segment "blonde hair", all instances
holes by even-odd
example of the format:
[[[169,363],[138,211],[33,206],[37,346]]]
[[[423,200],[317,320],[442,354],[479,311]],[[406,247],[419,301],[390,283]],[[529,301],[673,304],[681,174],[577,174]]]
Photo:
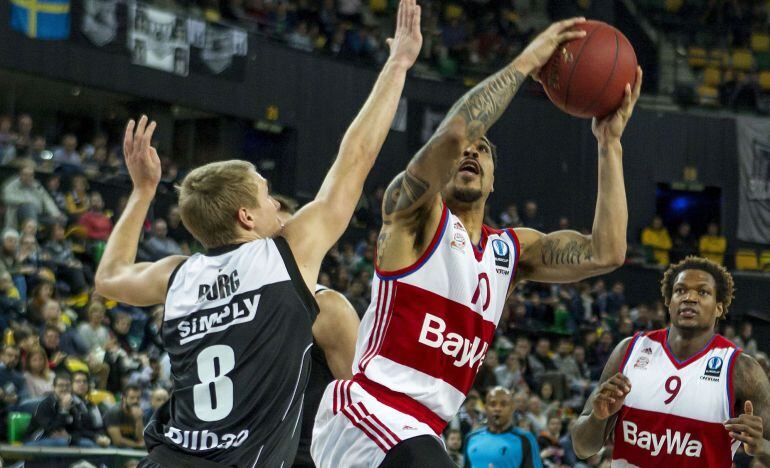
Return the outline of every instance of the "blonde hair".
[[[179,193],[179,207],[183,224],[198,241],[206,248],[213,248],[233,242],[236,232],[236,214],[241,207],[255,208],[257,204],[257,186],[254,181],[253,176],[255,169],[251,163],[238,160],[231,160],[212,163],[196,168],[187,175],[177,189]]]

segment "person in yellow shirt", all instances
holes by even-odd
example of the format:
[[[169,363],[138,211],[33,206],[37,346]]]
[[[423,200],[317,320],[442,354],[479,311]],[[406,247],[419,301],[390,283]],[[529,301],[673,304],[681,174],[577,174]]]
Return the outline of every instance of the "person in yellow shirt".
[[[720,235],[718,224],[711,222],[707,228],[707,233],[700,238],[699,243],[699,250],[700,256],[704,257],[720,265],[722,265],[724,261],[724,257],[726,250],[726,238],[722,235]]]
[[[652,225],[644,228],[641,238],[642,245],[652,250],[654,260],[656,264],[663,266],[669,265],[669,252],[672,246],[672,242],[669,233],[663,223],[662,219],[657,215],[652,221]]]

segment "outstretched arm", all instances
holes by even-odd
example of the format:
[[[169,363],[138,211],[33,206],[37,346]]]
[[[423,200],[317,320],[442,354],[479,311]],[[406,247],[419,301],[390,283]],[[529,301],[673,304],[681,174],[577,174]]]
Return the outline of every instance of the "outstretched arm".
[[[754,358],[742,353],[738,356],[733,373],[734,385],[736,400],[736,412],[743,412],[738,417],[730,419],[725,423],[725,427],[730,433],[733,438],[744,443],[744,448],[748,454],[755,456],[765,465],[770,465],[770,381],[762,368]]]
[[[110,299],[136,306],[146,306],[162,303],[165,299],[168,281],[174,268],[186,258],[182,256],[171,256],[154,263],[147,262],[135,263],[136,255],[142,226],[154,196],[161,174],[160,162],[156,151],[151,145],[152,136],[156,126],[155,122],[148,123],[147,116],[142,116],[136,128],[133,120],[129,121],[124,138],[124,152],[127,167],[133,183],[133,189],[124,212],[112,231],[95,276],[95,285],[97,293]]]
[[[623,358],[632,338],[627,338],[617,345],[604,367],[600,380],[600,386],[596,388],[586,402],[583,410],[571,432],[575,453],[579,459],[587,459],[600,451],[614,426],[614,420],[612,416],[619,411],[631,389],[629,380],[620,373]]]
[[[622,148],[620,139],[640,94],[642,73],[639,67],[633,91],[627,84],[624,102],[615,113],[599,121],[594,119],[592,129],[597,139],[599,159],[598,170],[598,195],[592,233],[586,236],[574,231],[557,231],[547,235],[532,229],[521,228],[515,230],[521,244],[522,252],[518,278],[544,282],[572,282],[612,271],[624,263],[626,251],[626,236],[628,217],[622,162]]]
[[[286,225],[283,232],[291,247],[306,282],[312,291],[315,284],[321,260],[346,229],[361,195],[364,182],[372,167],[390,128],[405,82],[407,70],[413,65],[420,51],[422,40],[420,29],[420,9],[415,0],[402,0],[399,6],[395,37],[388,40],[390,55],[379,76],[369,97],[361,110],[346,132],[341,144],[339,153],[314,200],[297,213]]]
[[[324,352],[329,367],[335,379],[349,379],[353,377],[352,367],[355,351],[358,327],[360,323],[357,313],[346,297],[337,291],[329,290],[317,292],[315,296],[319,306],[319,313],[312,327],[314,340]]]
[[[426,219],[422,210],[440,207],[440,201],[437,196],[450,179],[454,168],[461,158],[463,149],[480,139],[501,116],[529,74],[536,73],[546,62],[560,43],[586,35],[584,31],[570,31],[573,25],[584,20],[584,18],[574,18],[553,24],[537,37],[512,63],[483,81],[469,91],[454,104],[432,137],[410,161],[405,171],[394,178],[386,192],[383,203],[383,216],[386,223],[392,220],[415,220]]]

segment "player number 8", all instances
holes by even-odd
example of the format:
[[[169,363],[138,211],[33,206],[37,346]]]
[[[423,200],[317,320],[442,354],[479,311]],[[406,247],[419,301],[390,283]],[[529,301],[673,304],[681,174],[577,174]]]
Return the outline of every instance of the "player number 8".
[[[206,348],[199,353],[197,359],[197,367],[200,384],[193,385],[194,412],[200,420],[209,422],[224,419],[233,409],[233,381],[225,375],[234,369],[235,362],[233,349],[225,345],[215,345]]]

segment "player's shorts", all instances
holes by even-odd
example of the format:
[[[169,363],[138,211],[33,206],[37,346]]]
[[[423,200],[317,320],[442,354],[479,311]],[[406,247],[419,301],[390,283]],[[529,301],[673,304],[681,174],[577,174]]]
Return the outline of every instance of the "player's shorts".
[[[443,442],[429,426],[412,417],[383,404],[368,393],[356,381],[336,380],[329,384],[324,392],[315,421],[312,438],[311,455],[318,468],[361,468],[378,467],[392,448],[404,440],[427,435],[433,437],[443,448]]]

